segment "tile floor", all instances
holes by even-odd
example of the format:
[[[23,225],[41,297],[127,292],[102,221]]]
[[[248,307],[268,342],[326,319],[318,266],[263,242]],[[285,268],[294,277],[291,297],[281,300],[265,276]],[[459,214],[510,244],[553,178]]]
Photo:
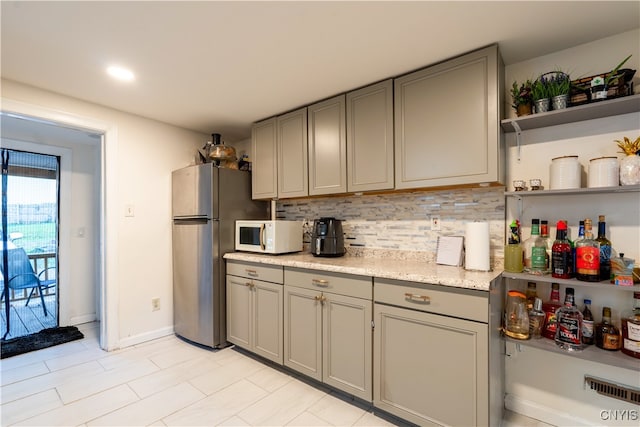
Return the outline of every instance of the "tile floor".
[[[233,348],[213,352],[185,343],[174,335],[109,353],[99,350],[97,323],[78,326],[85,335],[84,339],[7,359],[1,360],[1,425],[92,426],[186,426],[190,425],[253,426],[271,425],[326,426],[332,425],[377,426],[402,425],[400,420],[372,412],[371,408],[321,386],[309,384],[302,379],[272,368]],[[502,426],[541,426],[537,421],[508,412],[503,421]]]

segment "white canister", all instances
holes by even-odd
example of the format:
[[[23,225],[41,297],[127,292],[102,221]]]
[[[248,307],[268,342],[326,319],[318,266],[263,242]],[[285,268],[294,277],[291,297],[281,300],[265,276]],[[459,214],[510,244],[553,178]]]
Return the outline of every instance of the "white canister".
[[[588,188],[601,187],[607,187],[618,186],[619,180],[619,163],[617,157],[600,157],[598,158],[590,159],[588,175]]]
[[[572,189],[581,188],[581,165],[578,160],[578,156],[571,155],[553,158],[551,162],[550,173],[550,189]]]

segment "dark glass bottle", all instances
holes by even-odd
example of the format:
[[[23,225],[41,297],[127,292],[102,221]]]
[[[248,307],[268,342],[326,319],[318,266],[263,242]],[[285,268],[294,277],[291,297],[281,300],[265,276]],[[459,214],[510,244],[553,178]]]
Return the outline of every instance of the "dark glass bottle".
[[[577,238],[573,241],[571,242],[572,258],[573,263],[572,268],[572,277],[576,277],[576,246],[579,241],[584,239],[584,221],[580,219],[579,223],[579,227],[578,234]]]
[[[585,345],[594,345],[594,320],[593,315],[590,308],[591,304],[591,299],[584,299],[584,308],[582,314],[583,314],[582,343]]]
[[[590,219],[585,219],[585,238],[576,242],[576,277],[578,280],[590,282],[596,282],[600,281],[600,256],[599,243],[593,238],[592,229],[592,223]]]
[[[599,275],[601,281],[605,280],[609,281],[611,278],[611,267],[610,263],[612,246],[611,241],[606,236],[606,224],[604,215],[600,215],[598,223],[598,234],[596,240],[600,245],[600,262]]]
[[[602,322],[596,325],[595,330],[595,342],[596,346],[605,350],[614,351],[619,350],[621,341],[620,332],[611,322],[611,311],[610,307],[603,307],[602,316]]]
[[[534,307],[533,306],[534,302],[537,296],[536,285],[537,287],[536,282],[528,282],[526,293],[525,292],[527,303],[527,309],[530,310]]]
[[[551,273],[552,277],[567,279],[572,278],[572,266],[573,264],[571,247],[567,237],[567,224],[563,221],[558,221],[556,228],[556,239],[553,244],[552,249],[552,264]]]
[[[633,312],[622,318],[622,346],[621,351],[625,354],[640,359],[640,292],[634,292],[633,299],[634,297],[634,307]]]

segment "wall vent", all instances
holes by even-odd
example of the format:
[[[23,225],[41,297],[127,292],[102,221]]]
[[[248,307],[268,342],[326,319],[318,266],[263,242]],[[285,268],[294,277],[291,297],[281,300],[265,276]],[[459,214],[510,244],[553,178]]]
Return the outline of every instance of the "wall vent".
[[[602,395],[627,402],[636,404],[640,404],[640,390],[629,386],[619,384],[598,378],[589,376],[585,376],[585,384],[591,389]]]

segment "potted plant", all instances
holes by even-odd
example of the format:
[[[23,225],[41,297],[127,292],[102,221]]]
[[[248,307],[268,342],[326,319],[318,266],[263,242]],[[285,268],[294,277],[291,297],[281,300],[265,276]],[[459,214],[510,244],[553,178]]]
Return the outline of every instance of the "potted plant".
[[[531,114],[532,110],[532,98],[531,89],[532,83],[528,78],[525,82],[520,85],[515,81],[513,83],[511,90],[510,90],[512,98],[512,106],[516,111],[517,116],[522,116]]]
[[[559,70],[544,74],[551,76],[547,79],[548,93],[552,102],[552,106],[554,110],[567,108],[568,104],[571,82],[569,75]]]
[[[592,99],[596,100],[601,99],[606,99],[609,87],[612,83],[617,83],[618,79],[622,76],[622,73],[619,73],[620,68],[630,59],[632,55],[629,55],[611,71],[605,74],[604,78],[599,76],[592,79],[591,83],[591,87]]]
[[[532,97],[535,107],[537,113],[545,112],[549,111],[550,103],[549,93],[548,82],[544,74],[535,80],[532,84]]]

